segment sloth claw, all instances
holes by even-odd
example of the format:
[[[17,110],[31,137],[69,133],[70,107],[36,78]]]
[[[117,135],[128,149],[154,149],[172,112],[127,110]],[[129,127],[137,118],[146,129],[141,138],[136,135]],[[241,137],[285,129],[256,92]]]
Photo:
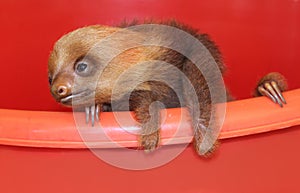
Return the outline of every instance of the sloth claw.
[[[283,104],[287,104],[285,99],[282,94],[281,90],[279,88],[278,84],[274,81],[269,81],[271,82],[266,82],[258,86],[258,92],[262,95],[266,96],[271,99],[274,103],[276,103],[280,105],[280,107],[283,107]]]
[[[91,106],[85,107],[86,124],[90,123],[89,122],[89,118],[91,117],[91,123],[93,127],[95,123],[95,117],[98,122],[99,120],[99,106],[97,105],[93,105]]]

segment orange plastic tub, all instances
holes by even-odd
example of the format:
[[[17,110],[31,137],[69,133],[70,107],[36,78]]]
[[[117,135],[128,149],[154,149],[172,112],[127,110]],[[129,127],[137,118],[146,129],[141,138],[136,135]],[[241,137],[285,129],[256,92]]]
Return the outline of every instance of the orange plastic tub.
[[[40,147],[71,148],[87,148],[92,146],[94,148],[112,148],[117,147],[115,143],[125,147],[138,147],[138,141],[137,136],[133,133],[128,132],[129,128],[120,127],[115,118],[113,113],[107,112],[101,113],[101,127],[93,128],[89,126],[83,131],[78,132],[79,126],[76,126],[75,119],[72,112],[56,112],[32,111],[0,109],[0,144],[20,146]],[[282,108],[264,97],[241,100],[227,103],[226,116],[219,138],[223,139],[261,133],[269,131],[287,128],[294,126],[300,125],[300,89],[296,89],[283,94],[289,103]],[[187,112],[184,108],[179,109],[167,109],[166,118],[161,131],[162,144],[167,140],[173,137],[172,144],[189,143],[193,135]],[[118,112],[119,118],[125,117],[128,112]],[[128,122],[126,127],[135,127],[134,122]],[[79,134],[95,136],[83,139]],[[183,126],[177,131],[179,122],[183,122]],[[84,113],[79,113],[81,117],[84,117]],[[107,139],[98,142],[97,139]],[[184,114],[181,118],[181,110]],[[106,134],[110,138],[105,138]]]
[[[21,1],[2,0],[0,4],[1,40],[0,53],[1,57],[0,96],[0,192],[10,193],[55,192],[73,193],[90,192],[169,192],[206,193],[299,192],[300,157],[299,153],[300,141],[300,78],[299,73],[300,27],[299,23],[300,13],[300,2],[275,0],[271,2],[258,0],[231,1],[173,0],[141,0],[123,1],[117,0],[85,1],[75,0],[71,2],[66,0],[56,1],[39,1],[35,0]],[[179,147],[184,147],[178,155],[165,164],[153,169],[135,171],[118,168],[99,158],[94,152],[116,155],[115,160],[124,160],[132,165],[141,164],[130,154],[119,154],[123,146],[136,147],[138,138],[118,126],[112,113],[102,113],[101,118],[102,129],[77,129],[74,120],[73,113],[57,104],[50,95],[47,78],[47,59],[54,42],[62,35],[81,26],[96,24],[114,25],[125,19],[159,18],[174,18],[200,29],[202,32],[210,34],[222,51],[228,70],[224,78],[231,92],[239,100],[227,103],[225,120],[220,136],[221,145],[212,157],[207,159],[199,158],[194,151],[192,145],[188,145],[192,137],[192,133],[185,109],[167,109],[167,118],[162,127],[162,144],[169,143],[159,150],[159,156],[165,155]],[[287,78],[290,90],[284,93],[288,104],[281,108],[264,97],[250,98],[258,79],[267,73],[277,70]],[[183,123],[180,131],[175,130],[181,112],[183,112]],[[155,155],[151,160],[160,161]],[[83,134],[91,138],[82,138]],[[132,152],[137,150],[127,149]]]

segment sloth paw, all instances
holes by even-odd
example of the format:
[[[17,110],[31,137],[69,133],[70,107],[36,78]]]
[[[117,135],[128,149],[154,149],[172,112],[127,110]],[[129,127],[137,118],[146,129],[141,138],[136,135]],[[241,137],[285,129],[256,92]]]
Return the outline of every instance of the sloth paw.
[[[144,149],[144,151],[148,153],[148,152],[152,152],[157,148],[159,144],[159,140],[160,136],[159,135],[159,131],[157,131],[150,134],[146,135],[141,135],[140,137],[141,145]]]
[[[257,96],[261,95],[266,96],[272,100],[275,103],[280,105],[280,107],[283,107],[283,104],[286,104],[286,101],[282,94],[282,92],[286,90],[287,88],[287,84],[285,79],[284,76],[279,73],[275,72],[268,74],[261,79],[258,84],[255,95]]]
[[[214,141],[210,141],[212,142],[208,144],[206,144],[207,147],[204,146],[206,145],[201,143],[203,143],[203,138],[200,132],[196,130],[193,141],[194,148],[196,151],[196,153],[200,156],[207,158],[211,157],[214,153],[215,151],[219,146],[219,142],[218,140]]]

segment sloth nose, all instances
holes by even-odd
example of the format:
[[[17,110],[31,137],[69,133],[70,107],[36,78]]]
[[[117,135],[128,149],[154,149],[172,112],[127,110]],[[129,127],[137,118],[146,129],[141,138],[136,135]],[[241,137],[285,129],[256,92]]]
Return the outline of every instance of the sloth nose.
[[[59,86],[58,86],[57,90],[57,94],[61,97],[63,97],[67,95],[68,91],[68,90],[67,86],[61,85]]]
[[[66,97],[71,94],[71,87],[68,83],[64,84],[60,83],[61,84],[54,84],[51,88],[51,92],[54,97],[58,100],[60,100],[62,98]]]

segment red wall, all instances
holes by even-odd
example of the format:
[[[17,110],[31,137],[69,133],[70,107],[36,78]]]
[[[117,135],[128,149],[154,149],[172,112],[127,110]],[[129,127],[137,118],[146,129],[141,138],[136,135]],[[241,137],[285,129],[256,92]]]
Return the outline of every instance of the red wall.
[[[47,59],[54,42],[63,34],[78,27],[91,24],[113,24],[125,18],[176,18],[210,34],[219,45],[229,68],[226,80],[233,94],[239,98],[249,97],[258,78],[271,71],[279,71],[287,77],[291,88],[300,88],[299,68],[300,62],[300,1],[296,0],[211,0],[207,1],[203,0],[100,0],[54,0],[50,1],[28,0],[24,1],[14,0],[1,0],[0,5],[0,22],[1,26],[0,47],[1,62],[0,67],[0,108],[44,110],[65,110],[53,100],[48,90],[47,69]],[[89,150],[23,148],[0,146],[0,192],[6,193],[33,192],[51,193],[56,192],[68,193],[97,192],[181,192],[194,193],[273,192],[299,192],[300,157],[299,150],[300,128],[295,128],[247,137],[223,140],[220,148],[212,159],[199,159],[190,146],[181,155],[167,165],[149,171],[127,171],[113,167],[96,158]]]
[[[220,0],[202,1],[194,0],[190,1],[182,0],[104,0],[100,1],[92,0],[88,1],[72,0],[41,1],[35,0],[20,1],[14,0],[2,0],[0,4],[1,41],[0,52],[1,57],[0,96],[0,108],[28,109],[39,110],[59,110],[63,109],[52,98],[49,92],[47,78],[47,61],[49,53],[55,41],[63,34],[78,27],[93,24],[115,24],[125,18],[129,19],[136,18],[175,18],[191,25],[212,36],[222,50],[226,63],[229,67],[226,80],[233,94],[238,98],[249,98],[258,78],[271,71],[278,71],[282,73],[288,78],[291,88],[300,87],[299,65],[300,43],[300,2],[295,0],[281,1],[242,0],[226,1]]]

